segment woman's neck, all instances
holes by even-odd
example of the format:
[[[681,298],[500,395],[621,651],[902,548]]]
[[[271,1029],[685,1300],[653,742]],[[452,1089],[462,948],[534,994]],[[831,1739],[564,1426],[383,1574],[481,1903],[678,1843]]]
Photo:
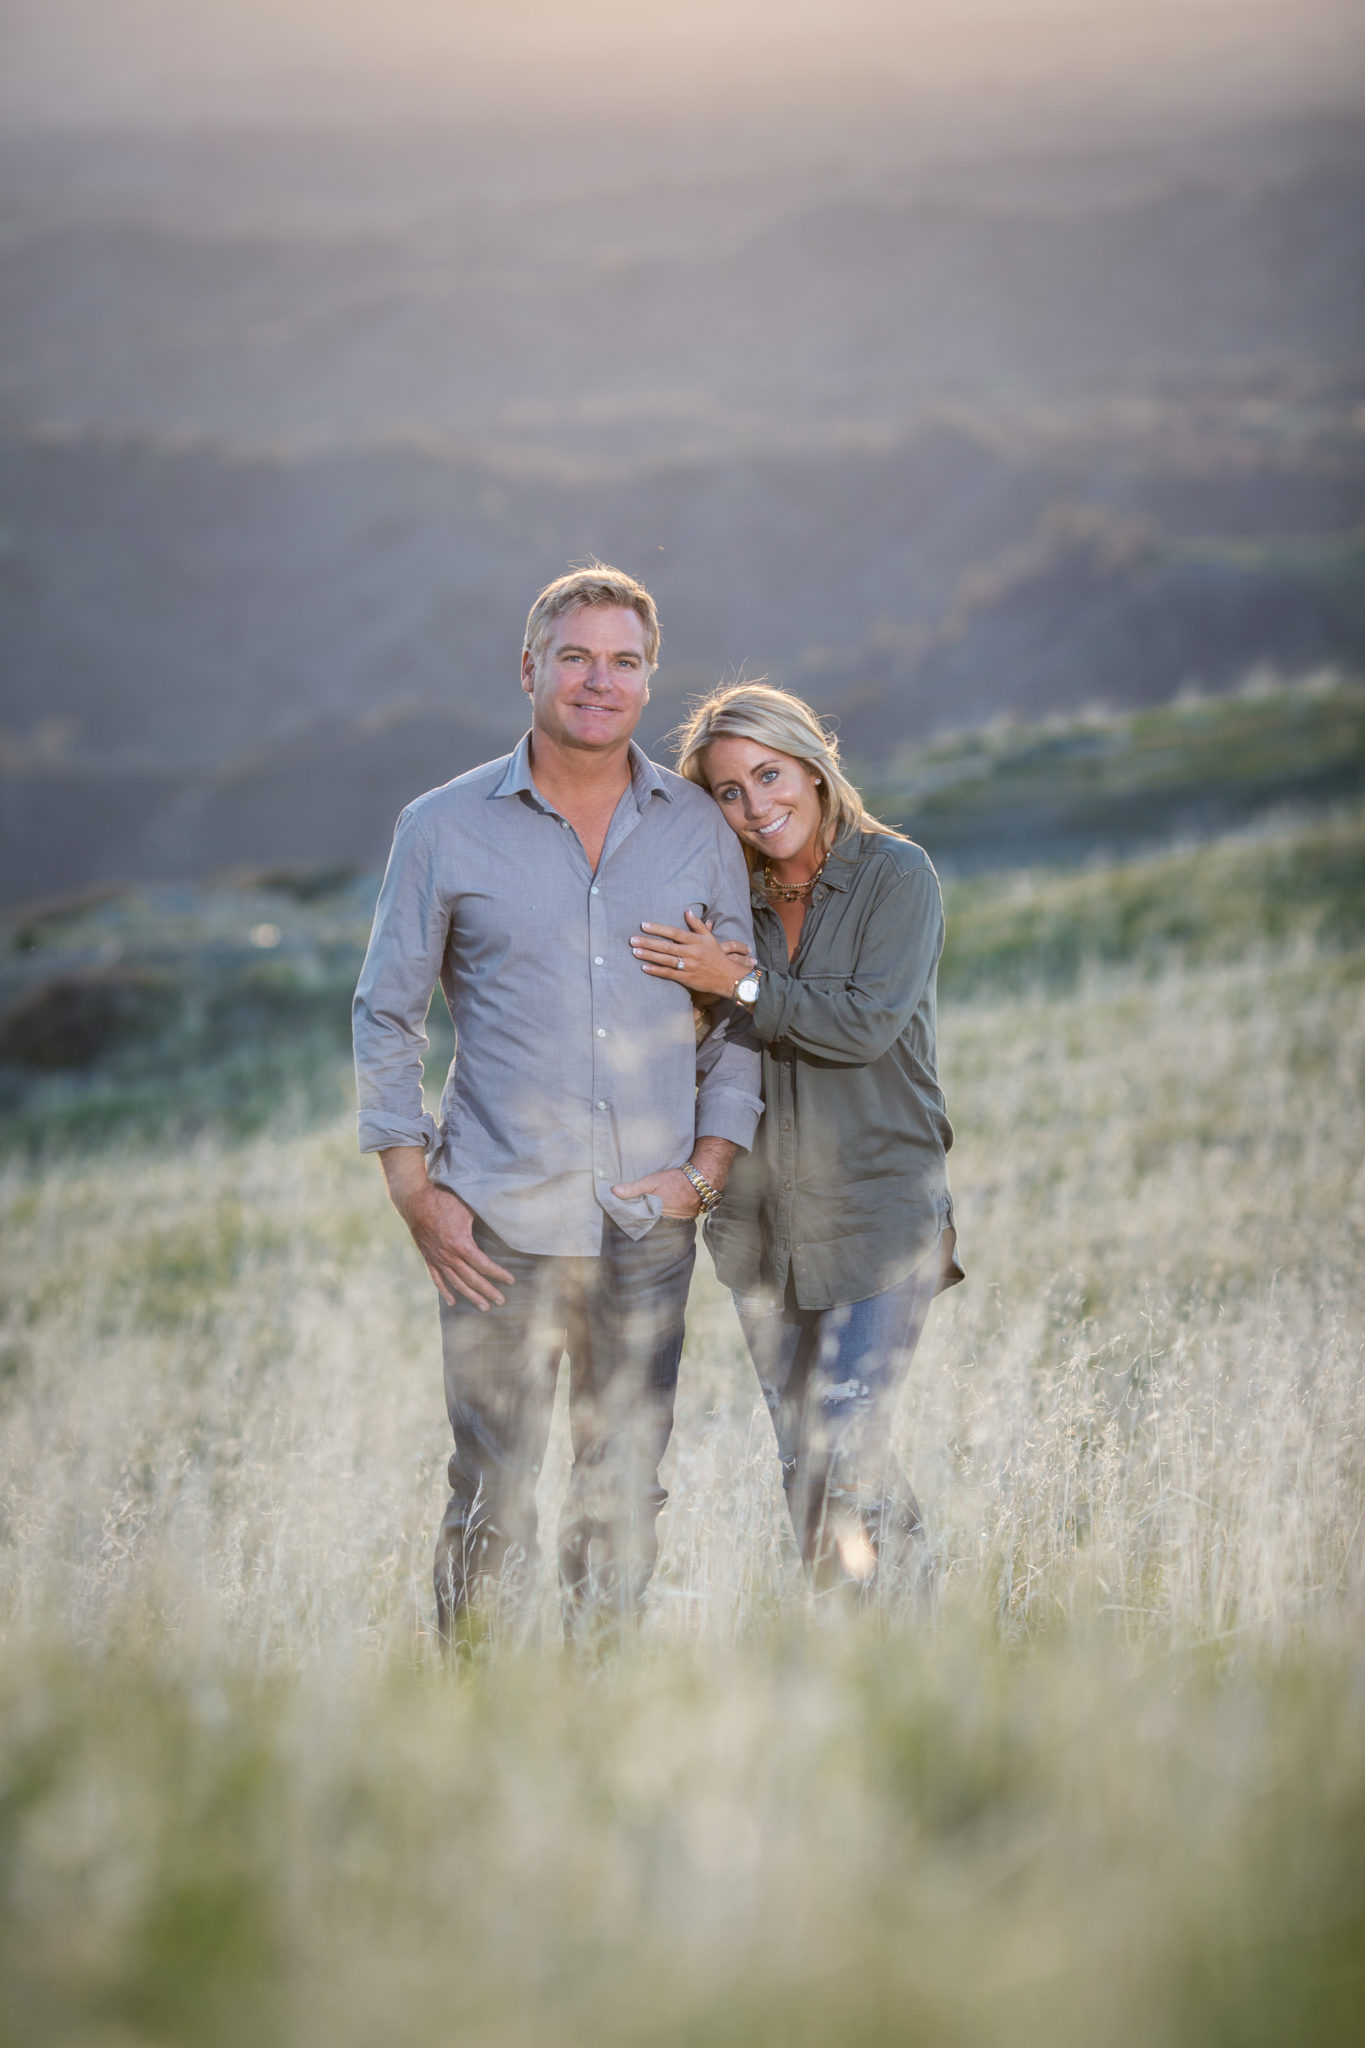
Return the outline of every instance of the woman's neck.
[[[765,868],[775,879],[788,886],[800,886],[813,878],[823,867],[826,856],[818,831],[798,852],[782,860],[765,862]]]

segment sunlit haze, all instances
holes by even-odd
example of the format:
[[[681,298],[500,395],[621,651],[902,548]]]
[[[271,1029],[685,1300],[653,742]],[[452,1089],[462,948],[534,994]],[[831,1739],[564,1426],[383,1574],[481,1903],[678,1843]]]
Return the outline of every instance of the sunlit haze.
[[[508,0],[495,11],[460,0],[388,0],[385,5],[327,0],[178,0],[5,0],[0,15],[6,45],[0,111],[8,120],[32,124],[365,119],[526,112],[534,103],[562,122],[566,141],[609,122],[722,108],[754,112],[800,99],[814,117],[849,97],[910,108],[925,117],[997,113],[1001,103],[1037,117],[1320,109],[1354,103],[1365,71],[1365,20],[1353,0],[1169,0],[1119,8],[1102,0],[741,0],[695,0],[640,6],[628,0]]]

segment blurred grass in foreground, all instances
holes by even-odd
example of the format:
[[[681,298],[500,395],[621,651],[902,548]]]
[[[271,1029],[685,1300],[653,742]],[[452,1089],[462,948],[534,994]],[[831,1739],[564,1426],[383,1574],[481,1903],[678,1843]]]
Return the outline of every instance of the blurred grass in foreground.
[[[1145,1664],[1103,1633],[1059,1636],[1014,1652],[959,1625],[929,1641],[792,1623],[723,1650],[640,1653],[588,1680],[539,1663],[506,1662],[464,1687],[431,1678],[315,1671],[288,1685],[178,1668],[167,1654],[26,1663],[4,1683],[10,1890],[2,2023],[11,2042],[369,2042],[845,2044],[1032,2042],[1342,2043],[1358,2039],[1365,1918],[1362,1662],[1345,1647],[1228,1669],[1196,1653]]]
[[[541,1655],[485,1655],[462,1680],[439,1670],[427,1626],[427,1567],[447,1445],[432,1298],[370,1163],[356,1158],[336,1050],[318,1061],[337,1106],[284,1093],[253,1136],[211,1113],[168,1126],[172,1140],[12,1158],[0,1181],[0,2035],[27,2048],[253,2043],[346,2048],[456,2036],[504,2048],[1042,2042],[1051,2048],[1357,2041],[1365,2021],[1365,1016],[1359,820],[1341,819],[1097,870],[956,889],[940,1029],[968,1283],[936,1304],[898,1424],[940,1566],[936,1615],[811,1611],[790,1554],[770,1441],[728,1303],[705,1272],[694,1289],[656,1592],[640,1643],[594,1669],[561,1661],[548,1585]],[[561,1408],[540,1489],[551,1526],[569,1457]]]

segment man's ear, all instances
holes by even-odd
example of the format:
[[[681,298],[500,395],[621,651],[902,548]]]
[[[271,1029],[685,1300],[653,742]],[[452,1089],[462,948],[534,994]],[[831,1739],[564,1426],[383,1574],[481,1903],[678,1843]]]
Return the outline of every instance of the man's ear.
[[[521,687],[528,696],[533,694],[535,669],[534,659],[529,649],[524,649],[521,664]]]

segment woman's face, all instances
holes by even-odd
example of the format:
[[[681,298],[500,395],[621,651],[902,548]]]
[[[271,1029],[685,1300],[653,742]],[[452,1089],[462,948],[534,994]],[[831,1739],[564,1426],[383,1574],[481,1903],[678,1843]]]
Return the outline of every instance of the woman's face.
[[[790,862],[814,850],[822,819],[815,771],[806,763],[748,738],[725,737],[716,739],[706,748],[701,765],[711,792],[739,837],[773,863]]]

